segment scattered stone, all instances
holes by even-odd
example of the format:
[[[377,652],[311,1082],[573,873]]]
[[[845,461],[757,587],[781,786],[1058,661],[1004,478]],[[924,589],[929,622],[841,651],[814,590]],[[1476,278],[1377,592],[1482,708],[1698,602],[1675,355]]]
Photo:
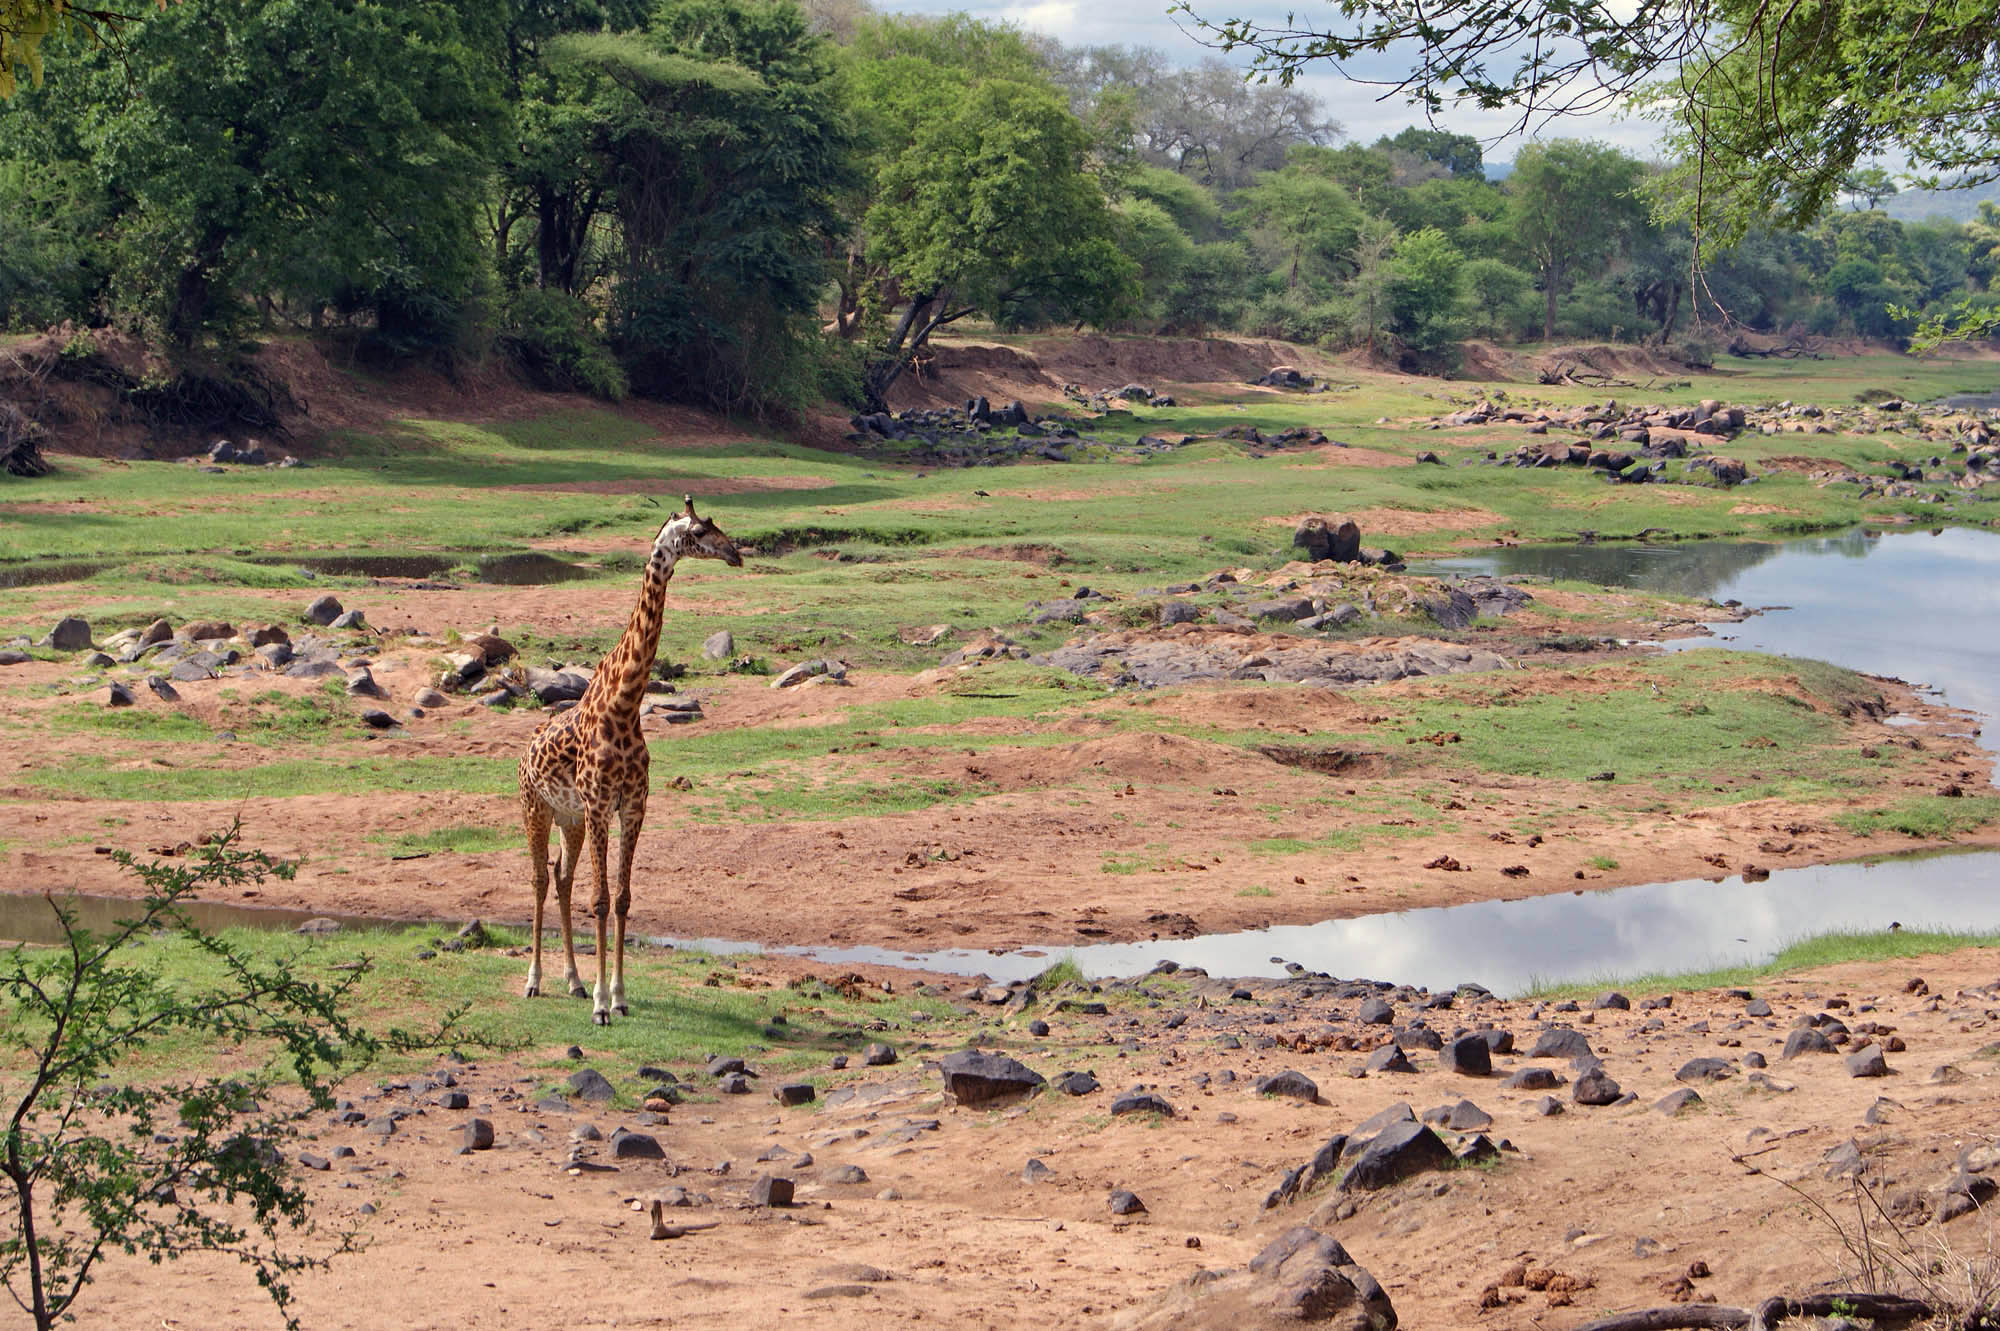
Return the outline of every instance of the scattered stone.
[[[734,656],[735,650],[735,643],[732,632],[725,629],[714,633],[704,640],[702,649],[705,658],[712,660],[727,660]]]
[[[1686,1083],[1723,1081],[1735,1075],[1734,1069],[1726,1060],[1710,1057],[1698,1057],[1683,1064],[1675,1074],[1675,1080]]]
[[[965,1049],[948,1055],[940,1062],[946,1089],[962,1107],[977,1107],[1035,1094],[1047,1083],[1042,1076],[1012,1058]]]
[[[1364,1071],[1368,1073],[1391,1072],[1415,1073],[1415,1069],[1399,1046],[1392,1043],[1380,1047],[1373,1051],[1363,1065]]]
[[[864,1066],[872,1067],[894,1065],[898,1060],[898,1056],[893,1047],[885,1043],[876,1042],[867,1045],[863,1052],[862,1061]]]
[[[1155,1093],[1134,1091],[1118,1097],[1113,1101],[1109,1112],[1113,1117],[1139,1113],[1154,1113],[1169,1118],[1175,1117],[1175,1111],[1169,1102]]]
[[[614,1087],[602,1074],[591,1068],[584,1068],[572,1073],[568,1079],[569,1092],[578,1099],[599,1103],[611,1101],[615,1095]]]
[[[1069,1096],[1081,1096],[1095,1092],[1101,1087],[1098,1080],[1087,1071],[1069,1070],[1059,1074],[1053,1083],[1056,1089]]]
[[[1369,1140],[1351,1160],[1339,1187],[1347,1192],[1380,1190],[1424,1170],[1448,1168],[1454,1159],[1448,1146],[1428,1127],[1413,1120],[1390,1125]]]
[[[1340,1331],[1384,1331],[1397,1325],[1397,1314],[1378,1282],[1352,1259],[1335,1239],[1302,1225],[1273,1240],[1244,1270],[1201,1271],[1163,1294],[1151,1306],[1120,1325],[1128,1331],[1200,1331],[1308,1323],[1336,1328]]]
[[[1559,1087],[1562,1083],[1562,1078],[1549,1069],[1538,1067],[1523,1067],[1510,1075],[1499,1084],[1503,1090],[1547,1090]]]
[[[1890,1072],[1881,1044],[1871,1044],[1846,1056],[1845,1063],[1849,1076],[1857,1078],[1885,1077]]]
[[[1147,1209],[1142,1201],[1135,1193],[1125,1190],[1115,1190],[1110,1193],[1108,1200],[1109,1209],[1113,1215],[1122,1216],[1147,1213]]]
[[[494,1143],[494,1127],[487,1119],[474,1117],[463,1125],[463,1140],[465,1149],[469,1151],[479,1151],[491,1149]]]
[[[773,1093],[777,1102],[788,1107],[810,1103],[816,1099],[816,1089],[811,1083],[795,1082],[782,1084],[775,1089]]]
[[[69,616],[60,619],[38,645],[61,651],[81,651],[92,647],[92,631],[88,621],[79,617]]]
[[[1394,1019],[1394,1010],[1392,1006],[1378,997],[1370,997],[1362,1002],[1356,1013],[1356,1020],[1363,1024],[1391,1024]]]
[[[1593,1106],[1609,1105],[1618,1100],[1622,1094],[1621,1087],[1600,1067],[1592,1067],[1579,1075],[1572,1089],[1572,1099],[1579,1104]]]
[[[1674,1116],[1686,1110],[1701,1106],[1705,1103],[1700,1095],[1691,1087],[1684,1086],[1669,1093],[1653,1104],[1653,1110],[1669,1116]]]
[[[1447,1042],[1440,1052],[1440,1065],[1444,1070],[1468,1076],[1488,1076],[1492,1073],[1491,1052],[1488,1042],[1478,1034],[1472,1034]]]
[[[1038,1184],[1046,1181],[1054,1176],[1054,1172],[1041,1159],[1032,1157],[1026,1163],[1022,1171],[1022,1180],[1029,1184]]]
[[[1531,1058],[1570,1058],[1594,1056],[1588,1040],[1582,1033],[1567,1027],[1552,1027],[1542,1031],[1527,1056]]]
[[[322,626],[331,626],[343,613],[343,608],[339,600],[330,594],[325,594],[315,599],[309,604],[304,613],[304,617],[308,622]]]
[[[621,1128],[613,1132],[610,1141],[611,1156],[615,1159],[665,1159],[665,1153],[656,1138],[648,1134],[628,1131]]]
[[[1302,1073],[1292,1070],[1288,1070],[1259,1078],[1254,1085],[1258,1094],[1278,1096],[1312,1103],[1318,1099],[1319,1089],[1316,1083]]]
[[[130,689],[122,682],[114,681],[109,684],[105,703],[107,707],[124,707],[134,705],[135,699]]]
[[[1791,1032],[1784,1045],[1782,1058],[1789,1059],[1807,1054],[1833,1054],[1838,1050],[1828,1037],[1813,1027],[1799,1027]]]
[[[778,1176],[762,1176],[752,1185],[751,1200],[754,1205],[766,1207],[786,1207],[792,1205],[794,1194],[794,1182],[789,1178]]]

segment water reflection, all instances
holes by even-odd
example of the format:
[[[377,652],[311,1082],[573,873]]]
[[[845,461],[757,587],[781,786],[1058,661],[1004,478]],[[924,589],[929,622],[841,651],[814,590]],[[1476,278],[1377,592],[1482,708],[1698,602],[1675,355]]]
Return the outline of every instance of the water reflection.
[[[917,954],[875,948],[789,950],[829,963],[917,964],[931,969],[1012,979],[1031,977],[1059,955],[1073,957],[1086,974],[1096,977],[1134,975],[1165,959],[1230,976],[1283,975],[1278,958],[1342,977],[1366,976],[1440,988],[1474,980],[1499,993],[1517,993],[1536,981],[1579,982],[1607,976],[1686,971],[1767,960],[1793,940],[1830,931],[1885,929],[1890,923],[1966,931],[2000,930],[2000,855],[1978,853],[1775,871],[1766,883],[1694,880],[1371,916],[1192,939],[996,954],[970,950]]]
[[[1878,532],[1866,529],[1784,543],[1688,543],[1671,547],[1597,546],[1505,549],[1425,564],[1424,572],[1509,574],[1530,573],[1774,608],[1740,623],[1716,623],[1714,637],[1675,641],[1675,649],[1717,645],[1812,658],[1937,689],[1953,704],[1989,716],[2000,714],[2000,543],[2000,533],[1956,527],[1936,532]]]
[[[348,928],[399,928],[417,921],[204,901],[185,901],[180,908],[196,926],[206,931],[237,927],[290,931],[310,919],[331,919]],[[57,917],[47,896],[0,892],[0,940],[49,944],[61,938]],[[141,915],[144,907],[137,900],[118,897],[58,893],[55,899],[83,928],[101,934]]]

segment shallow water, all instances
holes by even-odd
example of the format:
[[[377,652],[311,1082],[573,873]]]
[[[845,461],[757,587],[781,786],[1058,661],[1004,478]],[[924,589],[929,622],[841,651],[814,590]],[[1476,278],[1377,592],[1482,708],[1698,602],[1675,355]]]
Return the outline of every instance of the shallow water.
[[[351,928],[401,928],[413,921],[195,900],[183,903],[181,910],[203,931],[240,927],[289,931],[310,919],[327,918]],[[51,943],[62,937],[57,916],[49,898],[40,895],[0,893],[0,940]],[[141,903],[129,898],[73,894],[56,896],[54,901],[73,916],[76,924],[99,935],[116,927],[120,921],[135,919],[142,913]]]
[[[1504,549],[1413,566],[1413,571],[1437,574],[1533,574],[1770,608],[1742,622],[1714,624],[1714,636],[1679,640],[1667,645],[1678,650],[1717,645],[1824,660],[1872,674],[1894,677],[1942,693],[1948,702],[1989,717],[2000,713],[2000,533],[1954,527],[1935,532],[1863,530],[1784,543],[1692,542],[1664,546],[1598,545]]]

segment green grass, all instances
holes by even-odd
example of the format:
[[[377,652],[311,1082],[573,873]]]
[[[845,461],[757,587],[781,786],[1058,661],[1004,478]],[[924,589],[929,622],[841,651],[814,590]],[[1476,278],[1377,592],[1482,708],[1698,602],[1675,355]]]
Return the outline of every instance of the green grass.
[[[1065,985],[1085,986],[1089,983],[1073,954],[1066,954],[1034,976],[1030,984],[1038,993],[1047,992]]]
[[[562,1050],[578,1043],[627,1098],[646,1088],[631,1075],[642,1062],[677,1068],[697,1066],[715,1053],[746,1056],[761,1070],[782,1074],[824,1068],[830,1054],[855,1051],[881,1035],[863,1029],[874,1020],[905,1026],[914,1012],[928,1014],[922,1029],[934,1036],[958,1019],[949,1004],[925,997],[873,995],[851,999],[813,980],[790,987],[739,987],[736,961],[696,951],[627,946],[627,989],[633,1015],[602,1028],[591,1024],[589,1002],[557,996],[523,1000],[519,991],[529,962],[501,954],[502,946],[526,944],[525,930],[492,929],[492,947],[415,959],[451,929],[432,926],[380,931],[351,931],[309,940],[273,930],[224,930],[229,941],[264,959],[286,958],[303,975],[330,981],[342,973],[334,968],[365,960],[370,964],[353,991],[353,1015],[364,1027],[422,1029],[456,1006],[468,1007],[467,1031],[524,1052],[530,1064],[570,1070]],[[124,1066],[136,1077],[162,1077],[214,1066],[218,1056],[212,1039],[187,1034],[153,1042]],[[224,980],[211,957],[175,935],[144,941],[145,962],[178,987],[195,990]],[[383,1072],[434,1062],[434,1057],[384,1065]],[[559,944],[544,955],[545,974],[552,960],[560,980]],[[595,958],[578,958],[588,984],[595,975]],[[255,1051],[244,1053],[238,1066],[255,1063]]]
[[[1744,987],[1801,972],[1848,962],[1873,962],[1942,954],[1969,948],[2000,948],[2000,933],[1903,929],[1894,931],[1838,931],[1806,937],[1785,946],[1769,962],[1699,971],[1629,975],[1604,974],[1580,981],[1557,984],[1533,982],[1522,997],[1555,999],[1600,993],[1608,987],[1651,993],[1694,991],[1728,987]]]
[[[1929,840],[1948,840],[1991,823],[2000,816],[2000,795],[1973,795],[1964,797],[1922,796],[1901,800],[1882,809],[1853,811],[1836,816],[1834,821],[1845,830],[1865,837],[1891,831],[1915,838]]]
[[[474,854],[517,849],[522,845],[522,833],[516,828],[498,828],[470,825],[457,825],[423,832],[396,835],[376,834],[369,837],[371,841],[386,844],[391,855],[405,856],[451,853]]]

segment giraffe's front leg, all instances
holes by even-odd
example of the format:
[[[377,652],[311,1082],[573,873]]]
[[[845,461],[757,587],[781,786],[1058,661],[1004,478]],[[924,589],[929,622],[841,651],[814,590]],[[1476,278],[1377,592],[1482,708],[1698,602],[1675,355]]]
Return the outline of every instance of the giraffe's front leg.
[[[624,982],[624,960],[627,920],[631,896],[630,881],[635,851],[644,816],[643,796],[623,811],[620,820],[620,838],[616,868],[617,885],[611,1002],[613,1012],[620,1016],[629,1015]]]
[[[593,903],[597,965],[597,977],[593,1005],[593,1023],[609,1026],[611,1018],[611,992],[607,929],[607,920],[611,905],[607,872],[608,817],[593,817],[587,827],[594,892]]]
[[[556,880],[564,942],[565,975],[564,986],[569,995],[575,998],[588,998],[589,992],[581,978],[574,950],[571,909],[573,879],[583,850],[585,829],[579,824],[562,827],[563,854],[556,871]]]

